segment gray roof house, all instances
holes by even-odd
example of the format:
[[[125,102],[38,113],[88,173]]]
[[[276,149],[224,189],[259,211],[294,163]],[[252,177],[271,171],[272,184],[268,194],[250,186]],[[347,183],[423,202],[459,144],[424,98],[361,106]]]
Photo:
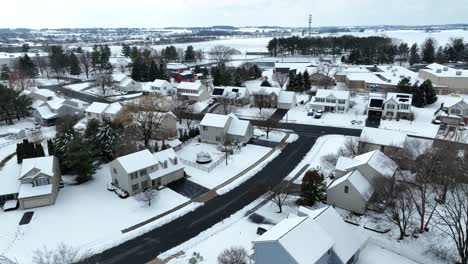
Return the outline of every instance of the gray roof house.
[[[53,125],[58,118],[66,116],[71,116],[76,115],[80,116],[84,115],[84,111],[88,105],[87,103],[76,99],[64,99],[55,97],[51,100],[45,101],[39,104],[33,112],[33,116],[37,122],[43,125]]]
[[[335,168],[335,175],[336,179],[327,189],[327,204],[339,207],[362,215],[367,209],[370,200],[374,194],[375,190],[375,185],[379,178],[391,178],[395,175],[397,168],[397,164],[383,153],[377,150],[357,156],[353,159],[342,157],[339,158]]]
[[[292,215],[275,226],[253,241],[254,253],[253,258],[256,264],[353,264],[357,262],[359,258],[359,253],[364,241],[357,237],[342,219],[340,215],[330,206],[321,209],[313,210],[301,207],[297,216]]]
[[[185,175],[184,167],[173,149],[167,149],[159,152],[152,153],[148,150],[139,151],[135,153],[120,157],[110,163],[111,174],[112,180],[112,184],[127,192],[132,195],[142,191],[147,188],[154,188],[158,189],[172,182],[183,178]]]
[[[27,159],[23,160],[19,177],[20,184],[18,198],[21,209],[27,209],[50,205],[54,204],[59,191],[59,184],[61,180],[59,162],[57,158],[53,156],[48,156],[46,157],[42,157]]]
[[[204,117],[200,123],[200,137],[203,142],[212,143],[223,143],[224,140],[236,141],[239,143],[245,143],[249,142],[253,135],[254,130],[252,126],[249,121],[240,120],[238,117],[233,114],[225,115],[214,114],[208,113]]]

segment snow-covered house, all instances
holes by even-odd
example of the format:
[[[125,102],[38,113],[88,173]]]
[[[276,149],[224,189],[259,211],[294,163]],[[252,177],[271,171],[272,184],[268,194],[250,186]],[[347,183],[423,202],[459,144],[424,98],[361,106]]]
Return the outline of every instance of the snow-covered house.
[[[468,93],[468,70],[458,69],[435,63],[432,64],[428,65],[423,69],[419,70],[419,78],[426,80],[431,80],[434,86],[438,86],[440,92],[445,94],[450,93]]]
[[[282,264],[286,263],[305,264],[353,264],[358,261],[360,250],[364,243],[360,238],[355,235],[350,227],[346,224],[338,213],[330,206],[321,209],[313,210],[301,207],[297,216],[292,215],[267,231],[253,242],[254,252],[254,260],[256,264]]]
[[[210,95],[208,89],[205,85],[200,82],[181,82],[177,87],[177,95],[183,99],[186,100],[191,101],[198,102],[206,100],[210,98]]]
[[[348,91],[329,90],[323,89],[318,89],[316,95],[314,96],[309,104],[310,109],[318,110],[334,112],[346,112],[349,110],[350,98],[350,92]]]
[[[257,102],[261,102],[268,108],[276,108],[278,105],[278,98],[280,94],[281,90],[281,88],[277,87],[262,87],[258,86],[260,87],[249,87],[250,101],[251,106],[256,106]],[[269,104],[265,104],[266,101]]]
[[[75,99],[64,99],[55,97],[51,100],[45,101],[37,106],[33,112],[33,116],[35,119],[35,121],[43,125],[53,125],[58,118],[66,116],[83,116],[85,109],[88,105],[88,104],[82,101]]]
[[[174,76],[175,74],[183,72],[189,69],[190,68],[186,65],[182,63],[167,63],[166,67],[166,71],[170,76]]]
[[[173,87],[171,83],[166,80],[157,79],[147,85],[143,91],[146,94],[152,94],[169,95],[173,94],[175,92],[175,88]]]
[[[29,93],[29,97],[30,97],[34,100],[46,101],[51,100],[55,97],[55,93],[49,90],[45,89],[35,89],[33,92]]]
[[[87,119],[89,120],[94,119],[101,121],[104,119],[109,119],[107,120],[113,121],[115,117],[120,111],[122,109],[122,105],[121,104],[117,102],[109,104],[105,103],[93,102],[90,106],[86,108],[85,114]]]
[[[384,104],[386,99],[385,95],[380,93],[370,93],[369,96],[369,100],[367,108],[367,115],[369,119],[378,120],[380,120],[383,115],[384,108]]]
[[[248,89],[244,87],[215,87],[211,95],[211,98],[214,98],[218,100],[218,101],[227,100],[230,104],[235,105],[245,105],[249,103],[250,99],[249,100],[250,95]]]
[[[142,191],[147,188],[153,188],[158,189],[172,182],[182,179],[185,175],[184,167],[173,149],[167,149],[153,154],[148,150],[144,150],[118,158],[111,162],[110,165],[112,183],[116,186],[132,195]]]
[[[277,108],[281,109],[285,109],[287,110],[291,109],[295,106],[297,102],[295,93],[290,91],[281,91],[278,97]]]
[[[21,182],[19,190],[18,198],[21,209],[27,209],[51,205],[55,203],[59,190],[59,184],[61,180],[59,162],[57,158],[53,156],[49,156],[45,157],[41,157],[22,160],[21,171],[19,177],[20,182]]]
[[[142,84],[133,80],[133,79],[129,77],[122,73],[113,73],[112,76],[116,90],[123,92],[141,92],[142,90]]]
[[[386,100],[384,103],[383,109],[385,118],[390,118],[397,119],[401,118],[406,119],[410,119],[412,114],[412,100],[413,96],[411,94],[399,93],[387,93]]]
[[[441,110],[442,110],[448,114],[451,115],[461,116],[463,118],[466,123],[468,119],[468,105],[467,100],[466,102],[464,98],[459,97],[455,97],[451,96],[446,98],[445,99],[441,106]]]
[[[404,148],[407,140],[407,134],[403,132],[385,129],[366,127],[362,130],[359,141],[359,149],[362,151],[366,151],[379,150],[383,152]]]
[[[353,159],[345,157],[339,158],[334,171],[336,179],[327,189],[327,204],[339,207],[362,215],[366,210],[369,202],[373,195],[379,178],[391,178],[395,175],[397,168],[397,164],[382,152],[376,150],[357,156]]]
[[[254,130],[252,126],[249,121],[240,120],[238,117],[233,114],[225,115],[214,114],[208,113],[204,117],[200,123],[200,138],[203,142],[212,143],[223,143],[225,139],[232,141],[236,141],[239,143],[245,143],[249,142],[253,135]]]

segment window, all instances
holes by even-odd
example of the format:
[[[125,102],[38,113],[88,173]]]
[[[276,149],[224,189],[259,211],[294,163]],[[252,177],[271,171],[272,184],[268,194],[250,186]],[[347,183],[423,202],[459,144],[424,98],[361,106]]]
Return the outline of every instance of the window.
[[[334,99],[326,99],[326,102],[329,103],[336,103],[336,100]]]
[[[168,166],[168,164],[166,160],[163,162],[163,168],[167,168]]]
[[[388,104],[387,107],[387,109],[395,109],[395,105],[391,104]]]
[[[178,164],[178,160],[176,156],[173,161],[174,165],[177,165]]]
[[[347,193],[349,192],[349,187],[348,186],[344,186],[344,193],[348,194]]]
[[[49,179],[47,178],[39,178],[35,180],[35,186],[39,186],[48,185],[49,183]]]
[[[408,110],[409,109],[409,105],[400,105],[399,108],[404,110]]]
[[[140,169],[140,176],[147,175],[147,170],[146,169],[142,169],[141,171]]]
[[[117,172],[116,168],[113,168],[114,175],[115,174],[117,174]]]
[[[144,181],[142,181],[141,184],[142,189],[144,189],[148,187],[148,181],[146,180]]]
[[[389,111],[387,111],[386,114],[386,116],[390,117],[393,116],[393,112]]]
[[[460,109],[454,108],[455,109],[451,109],[450,112],[452,114],[458,115],[462,113],[461,112]]]
[[[118,186],[118,179],[114,179],[114,184]]]
[[[221,138],[218,136],[217,135],[215,140],[217,141],[221,141]]]
[[[338,104],[345,104],[346,102],[346,100],[338,100]]]
[[[325,102],[325,99],[323,98],[315,98],[315,101],[318,102]]]
[[[132,191],[134,192],[139,190],[139,184],[137,183],[138,184],[133,184],[132,187]]]
[[[206,126],[204,126],[202,127],[203,131],[207,131],[208,129],[208,127]]]
[[[131,180],[137,179],[138,177],[137,172],[132,173],[130,174]]]
[[[338,107],[338,111],[345,111],[345,108],[340,106]]]
[[[88,117],[91,117],[92,114],[89,112],[87,113]]]

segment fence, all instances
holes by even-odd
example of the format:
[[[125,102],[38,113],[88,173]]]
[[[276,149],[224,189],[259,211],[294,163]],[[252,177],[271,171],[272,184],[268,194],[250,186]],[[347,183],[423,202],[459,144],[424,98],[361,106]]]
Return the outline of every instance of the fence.
[[[201,170],[209,173],[210,172],[220,164],[225,161],[225,157],[223,156],[215,162],[209,165],[210,166],[205,166],[201,164],[183,159],[181,159],[182,163],[186,164],[187,165]]]

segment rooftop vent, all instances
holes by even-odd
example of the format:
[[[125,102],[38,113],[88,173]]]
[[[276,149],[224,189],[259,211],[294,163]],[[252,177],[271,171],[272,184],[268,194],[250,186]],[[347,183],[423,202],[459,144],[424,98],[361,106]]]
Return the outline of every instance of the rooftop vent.
[[[444,71],[448,71],[448,67],[444,67],[443,70]]]
[[[456,71],[456,75],[459,76],[463,75],[462,74],[462,71]]]
[[[437,68],[436,73],[442,73],[442,69],[438,69]]]

